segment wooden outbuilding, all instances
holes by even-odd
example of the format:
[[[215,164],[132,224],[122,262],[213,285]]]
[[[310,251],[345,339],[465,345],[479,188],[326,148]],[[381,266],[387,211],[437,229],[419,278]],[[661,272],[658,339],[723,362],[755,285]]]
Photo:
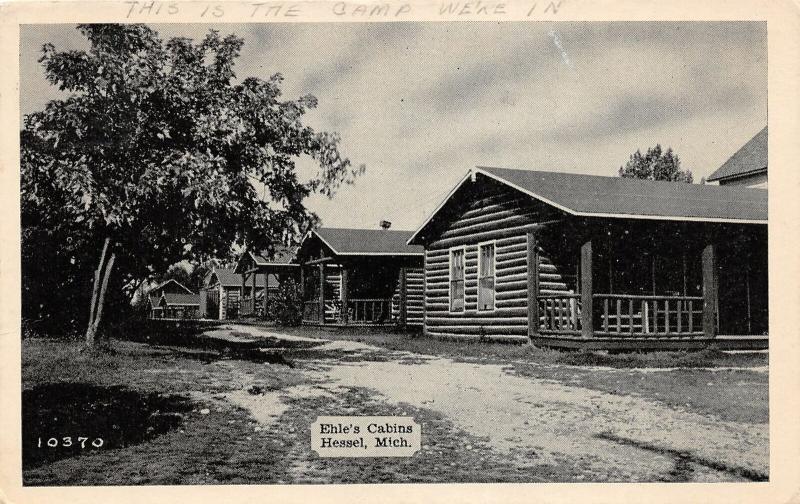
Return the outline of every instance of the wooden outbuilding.
[[[201,301],[200,310],[204,318],[223,320],[228,319],[236,319],[239,315],[239,307],[242,290],[242,276],[235,272],[234,268],[213,267],[204,278],[204,285],[200,292]],[[278,285],[277,279],[273,276],[260,275],[256,277],[256,298],[262,297],[265,281],[269,281],[268,290],[273,291],[277,289]],[[251,294],[252,282],[246,285],[245,292],[248,298]]]
[[[174,319],[193,319],[200,318],[199,306],[200,304],[200,296],[195,294],[164,292],[159,301],[159,306],[161,310],[161,316],[157,318]]]
[[[479,338],[522,341],[553,347],[605,349],[671,349],[700,348],[714,342],[729,348],[758,348],[767,346],[768,319],[767,250],[767,190],[749,188],[649,181],[612,177],[493,168],[477,168],[470,171],[407,242],[425,247],[425,334],[445,338]]]
[[[195,294],[192,290],[174,279],[170,279],[161,283],[150,289],[147,293],[149,304],[149,318],[165,318],[164,306],[162,306],[163,294],[167,293],[174,294]]]
[[[310,233],[304,240],[297,254],[297,260],[301,265],[304,302],[303,320],[305,324],[330,325],[358,325],[365,326],[384,325],[421,326],[423,315],[423,273],[422,269],[424,252],[422,246],[406,244],[411,235],[410,231],[390,230],[388,221],[379,229],[320,228]]]

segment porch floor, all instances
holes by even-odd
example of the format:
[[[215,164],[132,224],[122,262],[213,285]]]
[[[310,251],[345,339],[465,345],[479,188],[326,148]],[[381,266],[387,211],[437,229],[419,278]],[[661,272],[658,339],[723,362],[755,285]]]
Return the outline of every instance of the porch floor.
[[[713,345],[717,346],[720,350],[768,350],[768,335],[719,335],[713,338],[667,337],[616,337],[596,336],[592,338],[585,338],[578,336],[551,336],[539,335],[530,339],[533,345],[545,347],[569,349],[600,350],[662,350],[666,351],[679,350],[698,350]]]

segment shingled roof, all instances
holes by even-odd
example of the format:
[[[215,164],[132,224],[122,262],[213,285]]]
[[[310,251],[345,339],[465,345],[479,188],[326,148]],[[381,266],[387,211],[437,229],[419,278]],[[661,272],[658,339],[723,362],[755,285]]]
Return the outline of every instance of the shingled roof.
[[[200,304],[200,296],[197,294],[169,293],[164,293],[162,297],[167,305],[176,305],[191,306]]]
[[[266,251],[257,254],[251,253],[256,265],[287,265],[291,264],[294,258],[296,251],[294,248],[282,248],[274,251],[271,259]]]
[[[434,212],[408,241],[411,243],[462,185],[468,182],[472,176],[484,176],[506,185],[569,214],[577,216],[665,220],[767,224],[767,190],[740,187],[705,185],[632,179],[627,178],[499,168],[479,167],[472,170],[450,193]]]
[[[425,253],[421,246],[406,244],[414,232],[398,230],[372,229],[334,228],[324,227],[316,230],[312,233],[317,236],[337,255],[381,255],[385,256],[400,255],[421,256]]]
[[[235,270],[231,268],[214,268],[210,275],[212,274],[216,276],[218,283],[225,287],[241,287],[242,279],[241,275],[235,272]],[[264,286],[264,275],[256,275],[256,287],[259,288]],[[277,281],[272,274],[270,277],[270,287],[277,286]],[[248,279],[248,287],[251,286],[252,279]],[[209,283],[209,285],[213,285],[216,283]]]
[[[736,178],[765,171],[767,170],[768,160],[768,128],[765,127],[728,159],[725,163],[708,177],[707,181],[716,181],[724,179]]]

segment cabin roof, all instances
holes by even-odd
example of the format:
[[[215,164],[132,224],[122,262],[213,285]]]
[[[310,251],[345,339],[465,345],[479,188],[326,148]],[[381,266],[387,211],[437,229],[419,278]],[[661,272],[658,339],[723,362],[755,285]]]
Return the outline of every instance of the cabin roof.
[[[216,276],[218,283],[224,287],[241,287],[242,277],[240,274],[236,273],[234,269],[230,268],[214,268],[214,270],[210,273]],[[257,275],[256,280],[256,287],[264,287],[264,275]],[[273,283],[272,278],[270,275],[270,287]],[[248,287],[250,284],[251,280],[248,281]]]
[[[200,301],[200,296],[197,294],[171,293],[164,293],[162,296],[167,305],[179,305],[188,306],[199,305]]]
[[[284,248],[280,249],[276,249],[273,255],[271,259],[267,252],[263,251],[259,253],[251,253],[256,265],[290,265],[294,259],[296,250],[292,248]]]
[[[152,288],[149,292],[158,292],[163,291],[165,287],[169,286],[170,284],[174,284],[181,289],[186,293],[189,294],[193,293],[193,291],[173,278],[165,281],[159,284]]]
[[[361,255],[384,256],[402,255],[413,256],[421,256],[425,253],[423,247],[416,245],[410,245],[406,242],[412,237],[413,231],[373,229],[333,228],[323,227],[312,232],[337,255]]]
[[[410,244],[458,190],[473,177],[481,175],[499,182],[574,216],[663,220],[767,224],[767,190],[734,186],[721,186],[632,179],[628,178],[486,167],[477,167],[469,172],[449,194],[434,212],[409,239]]]
[[[768,162],[768,128],[766,126],[735,153],[719,168],[708,177],[707,181],[716,181],[724,179],[735,178],[761,172],[767,170]]]

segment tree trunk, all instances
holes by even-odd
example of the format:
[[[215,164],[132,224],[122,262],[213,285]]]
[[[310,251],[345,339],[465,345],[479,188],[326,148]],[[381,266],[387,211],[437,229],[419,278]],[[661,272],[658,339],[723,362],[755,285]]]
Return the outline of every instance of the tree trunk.
[[[115,259],[115,254],[112,252],[107,262],[106,257],[110,243],[110,238],[106,238],[104,244],[97,270],[95,272],[93,288],[90,309],[90,315],[85,336],[86,346],[91,349],[95,347],[99,328],[101,323],[107,288]]]

